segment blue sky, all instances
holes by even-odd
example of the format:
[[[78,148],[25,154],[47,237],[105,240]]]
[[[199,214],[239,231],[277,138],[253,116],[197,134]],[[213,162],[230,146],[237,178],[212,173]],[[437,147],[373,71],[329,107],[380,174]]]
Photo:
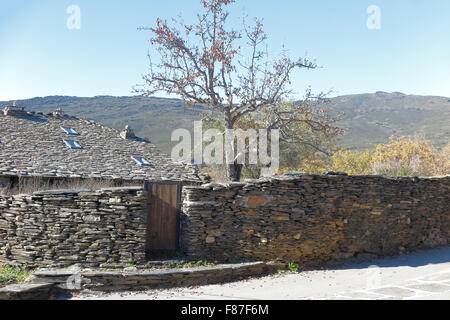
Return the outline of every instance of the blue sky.
[[[314,91],[334,91],[333,95],[338,95],[382,91],[399,91],[409,94],[450,96],[450,1],[446,0],[314,0],[280,0],[276,1],[240,0],[230,8],[233,18],[230,23],[237,24],[244,11],[248,16],[264,18],[265,31],[269,34],[269,51],[276,56],[284,43],[292,56],[307,56],[315,59],[322,68],[318,70],[298,72],[293,78],[293,87],[300,96],[309,84]],[[170,18],[181,14],[186,21],[192,19],[200,8],[199,0],[132,0],[128,1],[82,0],[7,0],[0,0],[0,100],[18,99],[51,95],[95,96],[100,95],[131,95],[132,86],[141,82],[141,75],[146,72],[148,65],[147,57],[149,33],[136,30],[140,26],[152,26],[157,17]],[[78,5],[81,10],[81,30],[69,30],[65,24],[69,16],[66,11],[69,5]],[[369,5],[377,5],[381,10],[381,30],[369,30],[365,24],[369,16],[366,11]]]

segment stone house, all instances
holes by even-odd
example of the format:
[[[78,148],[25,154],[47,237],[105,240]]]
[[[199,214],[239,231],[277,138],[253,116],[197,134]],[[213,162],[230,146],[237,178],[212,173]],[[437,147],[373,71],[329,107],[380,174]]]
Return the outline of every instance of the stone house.
[[[37,177],[45,179],[70,179],[79,178],[112,179],[118,181],[169,181],[176,182],[197,183],[201,181],[197,168],[191,164],[179,163],[174,163],[169,156],[161,152],[149,141],[136,137],[129,125],[121,132],[90,120],[86,120],[64,114],[63,110],[59,109],[50,114],[27,112],[22,107],[12,106],[6,106],[0,116],[0,186],[9,184],[14,185],[19,177]]]
[[[208,175],[202,175],[196,166],[189,163],[173,162],[169,155],[162,153],[148,140],[137,137],[129,126],[120,131],[95,122],[67,115],[60,109],[48,114],[29,112],[15,105],[5,107],[0,116],[0,261],[28,262],[50,264],[67,256],[67,251],[74,251],[66,260],[73,263],[74,252],[85,252],[79,256],[79,262],[101,262],[109,252],[109,260],[117,262],[141,261],[145,251],[175,251],[178,247],[179,218],[181,207],[181,191],[184,185],[200,185]],[[45,258],[44,251],[57,244],[52,242],[54,237],[60,238],[62,249]],[[31,249],[32,243],[37,241],[48,246]],[[103,241],[110,243],[106,249],[94,246]],[[89,241],[94,245],[87,250],[82,249]],[[38,222],[45,218],[44,226]],[[130,254],[131,247],[135,254]]]

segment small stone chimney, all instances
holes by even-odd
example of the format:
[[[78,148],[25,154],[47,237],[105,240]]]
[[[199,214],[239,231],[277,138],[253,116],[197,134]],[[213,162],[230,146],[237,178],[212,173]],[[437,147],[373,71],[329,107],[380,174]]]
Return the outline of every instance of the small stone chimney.
[[[64,117],[65,114],[63,110],[61,109],[63,108],[59,108],[53,111],[53,116],[58,117]]]
[[[126,125],[125,129],[124,130],[120,132],[120,136],[124,139],[126,140],[129,139],[136,139],[136,137],[133,130],[128,126],[130,125]]]
[[[16,106],[16,102],[14,102],[12,106],[6,106],[3,110],[4,115],[7,116],[27,116],[28,114],[25,110],[25,108]]]

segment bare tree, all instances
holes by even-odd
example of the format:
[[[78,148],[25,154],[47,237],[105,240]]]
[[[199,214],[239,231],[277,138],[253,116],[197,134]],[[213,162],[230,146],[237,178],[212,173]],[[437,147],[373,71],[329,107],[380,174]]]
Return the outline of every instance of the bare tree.
[[[291,83],[290,78],[295,69],[313,69],[317,67],[315,63],[303,58],[293,59],[288,57],[284,49],[280,58],[270,60],[266,47],[267,36],[263,30],[262,20],[256,18],[252,27],[248,26],[244,20],[242,30],[238,31],[226,28],[226,22],[229,15],[224,9],[236,0],[200,0],[205,12],[197,15],[197,23],[188,26],[180,20],[173,20],[174,25],[170,26],[166,20],[158,19],[155,27],[141,27],[140,30],[148,30],[152,32],[151,44],[155,46],[160,54],[160,60],[154,64],[150,56],[150,69],[148,74],[144,76],[145,84],[135,90],[146,95],[152,95],[158,92],[179,95],[187,105],[201,105],[210,110],[218,111],[223,117],[226,129],[236,129],[246,116],[266,110],[271,113],[271,123],[266,124],[268,129],[281,129],[282,138],[295,142],[315,144],[290,129],[294,123],[301,121],[315,130],[322,130],[331,133],[337,130],[329,120],[321,114],[319,118],[313,117],[317,114],[310,109],[311,96],[295,108],[280,111],[275,107],[287,98],[293,91],[288,87]],[[234,181],[240,181],[242,166],[236,162],[227,166],[227,176]],[[299,115],[306,114],[306,118]]]

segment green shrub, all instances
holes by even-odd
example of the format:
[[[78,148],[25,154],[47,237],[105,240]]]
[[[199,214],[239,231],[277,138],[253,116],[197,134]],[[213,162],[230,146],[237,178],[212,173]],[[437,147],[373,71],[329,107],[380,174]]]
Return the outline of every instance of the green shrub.
[[[299,267],[298,264],[294,263],[295,262],[290,262],[287,267],[290,271],[294,272],[298,272]]]
[[[30,273],[27,269],[15,266],[7,265],[0,265],[0,285],[5,285],[18,282],[23,282],[26,280]]]

